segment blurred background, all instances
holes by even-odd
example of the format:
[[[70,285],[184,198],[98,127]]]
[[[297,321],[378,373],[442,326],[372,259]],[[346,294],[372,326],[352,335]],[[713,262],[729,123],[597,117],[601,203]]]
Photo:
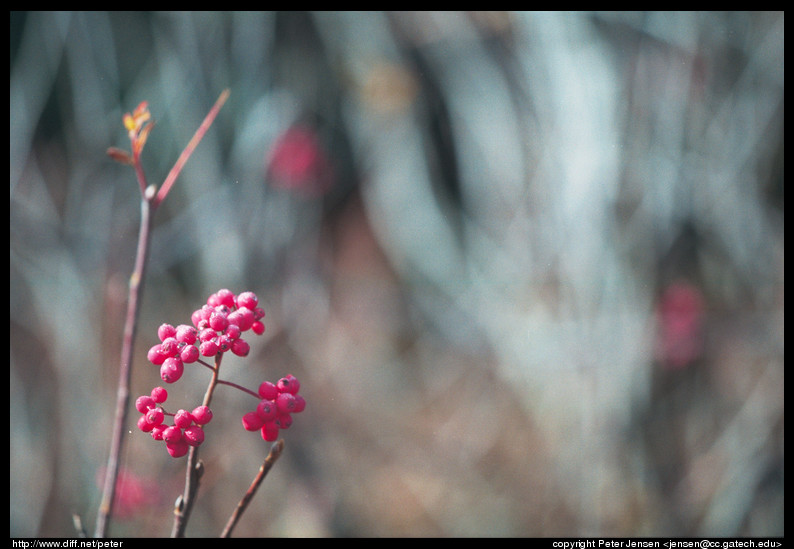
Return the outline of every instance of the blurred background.
[[[286,449],[243,517],[234,536],[783,536],[784,495],[783,13],[235,12],[10,12],[10,536],[73,536],[73,513],[92,531],[101,494],[97,476],[107,462],[129,276],[133,266],[140,212],[135,172],[108,159],[107,147],[130,148],[121,117],[146,99],[156,122],[142,157],[149,183],[160,183],[222,90],[230,88],[230,97],[156,216],[134,360],[132,397],[146,393],[161,380],[145,356],[161,323],[181,324],[219,288],[255,291],[267,313],[265,335],[251,339],[251,355],[224,360],[222,377],[251,388],[293,372],[309,405],[285,434]],[[219,389],[201,455],[207,467],[187,536],[217,536],[255,474],[269,447],[239,423],[256,402],[229,387]],[[132,413],[121,462],[123,473],[111,536],[170,536],[173,502],[184,486],[184,463],[135,428]],[[206,369],[190,370],[169,389],[169,406],[196,406],[209,380]]]

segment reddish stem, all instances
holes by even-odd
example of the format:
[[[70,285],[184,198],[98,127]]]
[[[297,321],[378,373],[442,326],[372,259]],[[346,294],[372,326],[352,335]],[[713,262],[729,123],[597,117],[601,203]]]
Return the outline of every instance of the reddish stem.
[[[228,89],[223,91],[188,144],[182,152],[166,178],[157,195],[154,202],[156,208],[164,200],[188,159],[209,128],[228,97],[230,92]]]
[[[172,538],[184,537],[186,527],[195,501],[195,497],[199,487],[200,478],[203,472],[203,464],[198,458],[198,447],[192,445],[188,454],[186,470],[185,488],[183,493],[178,499],[174,511],[174,522],[172,530]],[[203,406],[209,406],[215,389],[219,381],[219,370],[223,356],[221,352],[215,356],[215,365],[213,369],[213,374],[206,391],[203,402]]]
[[[259,395],[259,394],[247,388],[230,381],[218,379],[220,380],[216,381],[220,384],[224,384],[233,387],[253,396],[258,399],[262,398]]]
[[[140,161],[140,155],[137,153],[133,153],[133,164],[136,174],[137,179],[141,190],[141,195],[144,196],[146,195],[148,187],[143,167]],[[152,189],[147,192],[152,192],[155,190]],[[151,198],[148,200],[151,201]]]
[[[260,398],[258,393],[236,383],[227,380],[219,379],[218,378],[217,383],[227,385],[235,388],[253,396],[256,398]],[[197,362],[214,371],[214,367],[201,360],[198,360]]]
[[[147,191],[142,197],[141,206],[141,219],[135,265],[130,280],[127,311],[124,330],[115,417],[111,442],[111,448],[107,463],[103,494],[97,518],[95,537],[100,538],[106,537],[107,527],[113,508],[118,470],[118,460],[123,443],[129,398],[129,389],[133,356],[133,344],[137,329],[138,305],[142,290],[147,262],[152,215],[151,203],[152,193]]]

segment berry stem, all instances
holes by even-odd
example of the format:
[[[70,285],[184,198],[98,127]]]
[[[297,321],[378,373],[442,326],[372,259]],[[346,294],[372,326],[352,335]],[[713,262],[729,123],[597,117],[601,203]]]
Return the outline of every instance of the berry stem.
[[[187,525],[195,500],[203,467],[202,463],[198,458],[198,446],[191,446],[188,455],[184,493],[180,497],[174,511],[174,523],[172,529],[172,538],[178,538],[184,537]],[[215,364],[212,368],[213,374],[206,391],[203,401],[203,406],[209,406],[216,386],[219,382],[219,372],[223,354],[219,352],[215,357]]]
[[[255,494],[258,488],[273,465],[282,453],[284,446],[284,439],[279,439],[272,447],[248,489],[238,504],[235,510],[230,517],[220,537],[225,538],[230,537],[233,530]]]
[[[258,399],[261,397],[255,392],[240,385],[230,381],[219,379],[218,378],[217,383],[227,385],[238,389],[244,392],[253,396]]]
[[[219,373],[220,367],[223,357],[223,353],[218,353],[215,357],[215,365],[212,370],[213,374],[204,396],[203,405],[205,406],[209,406],[215,389],[219,381]]]
[[[215,384],[222,384],[230,386],[236,388],[253,396],[258,399],[259,397],[258,393],[233,382],[225,380],[219,378],[215,380]],[[197,363],[201,364],[211,370],[215,371],[214,367],[199,359]]]
[[[98,513],[94,537],[105,538],[108,524],[112,512],[118,473],[118,462],[123,443],[129,400],[129,392],[133,355],[133,344],[137,330],[138,306],[143,284],[147,263],[152,217],[151,201],[152,193],[144,192],[141,203],[141,219],[135,265],[130,279],[127,310],[124,329],[115,416],[110,450],[107,465],[102,498]]]

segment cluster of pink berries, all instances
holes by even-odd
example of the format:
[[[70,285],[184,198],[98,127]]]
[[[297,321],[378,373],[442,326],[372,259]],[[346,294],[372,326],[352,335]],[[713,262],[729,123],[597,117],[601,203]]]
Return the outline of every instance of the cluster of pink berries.
[[[167,398],[167,391],[162,387],[155,387],[150,394],[141,396],[136,399],[136,409],[142,414],[137,423],[139,429],[144,432],[149,432],[154,440],[161,440],[165,442],[169,454],[175,458],[183,456],[187,453],[190,446],[199,446],[204,440],[203,426],[209,423],[214,415],[207,406],[199,406],[191,412],[181,409],[174,414],[167,414],[163,408],[157,405],[164,403]],[[173,424],[169,425],[165,423],[165,415],[173,415]]]
[[[300,383],[293,375],[290,374],[280,379],[276,384],[268,381],[263,382],[258,389],[258,393],[261,399],[255,410],[247,413],[242,418],[242,423],[244,428],[249,431],[260,431],[262,438],[266,441],[276,441],[280,429],[288,429],[292,424],[292,414],[301,412],[305,409],[306,403],[304,398],[298,394]]]
[[[184,365],[198,361],[200,357],[213,357],[219,353],[230,351],[237,356],[247,356],[250,349],[249,343],[240,336],[249,329],[259,336],[264,332],[265,326],[260,320],[265,314],[263,309],[258,306],[258,297],[252,292],[243,292],[235,296],[230,290],[222,289],[210,296],[206,304],[191,315],[192,325],[183,324],[175,327],[169,324],[162,324],[158,330],[159,343],[150,348],[147,356],[150,362],[160,367],[160,376],[165,383],[173,383],[180,379],[184,371]]]
[[[261,320],[265,315],[264,310],[258,306],[258,297],[252,292],[243,292],[236,295],[225,288],[209,296],[206,304],[192,314],[192,326],[163,324],[157,331],[160,342],[149,349],[148,358],[153,364],[160,366],[160,377],[167,383],[174,383],[182,377],[185,364],[199,362],[211,368],[208,364],[202,362],[200,357],[212,357],[229,351],[238,356],[248,356],[250,345],[240,336],[249,329],[259,336],[266,330]],[[162,406],[168,395],[164,387],[155,387],[150,394],[137,397],[136,408],[141,414],[137,425],[141,431],[149,433],[156,440],[165,442],[169,454],[176,458],[184,456],[191,446],[199,446],[204,440],[203,426],[210,422],[213,414],[207,406],[199,406],[191,412],[181,409],[173,414],[166,412]],[[279,430],[289,428],[292,423],[292,414],[302,412],[306,404],[304,398],[298,394],[301,383],[291,374],[280,379],[276,384],[266,381],[259,386],[258,393],[231,383],[226,383],[261,399],[255,411],[244,414],[242,421],[245,429],[251,431],[260,430],[263,440],[276,441]],[[166,422],[166,416],[174,420]],[[217,360],[215,369],[221,364]]]

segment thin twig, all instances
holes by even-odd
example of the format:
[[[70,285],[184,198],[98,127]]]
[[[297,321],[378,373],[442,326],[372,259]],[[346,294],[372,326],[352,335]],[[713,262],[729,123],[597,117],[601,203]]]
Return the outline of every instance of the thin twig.
[[[95,537],[102,538],[106,537],[108,523],[113,509],[118,472],[119,458],[123,444],[129,398],[129,388],[132,368],[134,340],[137,329],[138,305],[143,286],[147,263],[152,215],[151,204],[151,192],[145,192],[141,201],[141,218],[137,251],[134,269],[130,279],[127,311],[124,330],[121,361],[115,415],[110,453],[108,459],[105,476],[103,494],[98,513],[95,532]]]
[[[219,111],[229,96],[230,90],[226,89],[221,94],[187,145],[182,152],[160,188],[154,203],[155,208],[164,200],[185,164],[211,125]]]
[[[195,502],[195,497],[198,490],[200,478],[203,473],[203,464],[198,458],[198,447],[191,446],[187,458],[185,488],[174,509],[174,522],[171,537],[176,538],[184,537],[187,524]],[[222,353],[218,353],[215,358],[215,364],[212,377],[208,385],[203,402],[203,406],[209,406],[216,386],[219,380],[219,371],[223,355]]]
[[[222,384],[233,387],[244,392],[253,396],[258,399],[262,399],[261,398],[258,393],[257,393],[238,384],[233,382],[221,379],[218,379],[217,382],[218,384]]]
[[[173,538],[184,537],[186,528],[193,506],[196,494],[198,490],[201,477],[204,471],[204,467],[203,462],[198,459],[198,447],[191,446],[188,456],[188,462],[186,470],[186,484],[184,493],[178,497],[174,510],[175,517],[171,537]]]
[[[230,537],[231,533],[254,496],[258,488],[273,465],[282,453],[284,446],[284,440],[280,439],[272,446],[268,455],[263,463],[260,467],[258,472],[248,489],[238,504],[235,510],[229,519],[220,537],[225,538]]]

